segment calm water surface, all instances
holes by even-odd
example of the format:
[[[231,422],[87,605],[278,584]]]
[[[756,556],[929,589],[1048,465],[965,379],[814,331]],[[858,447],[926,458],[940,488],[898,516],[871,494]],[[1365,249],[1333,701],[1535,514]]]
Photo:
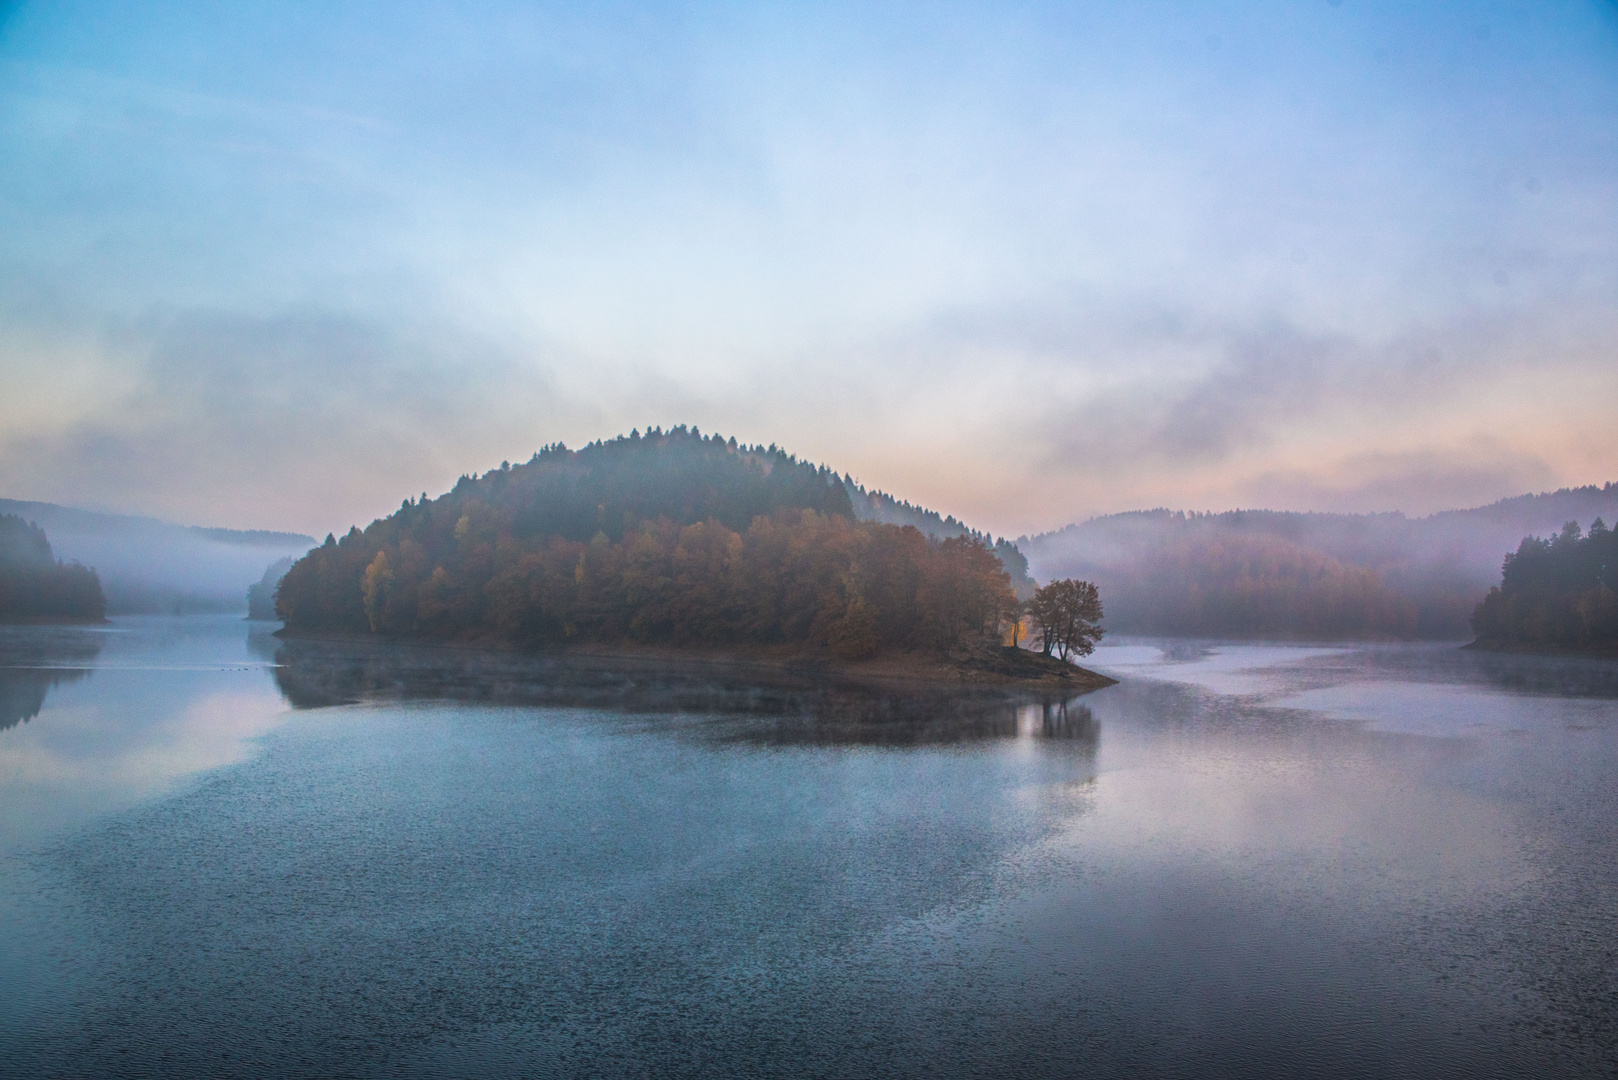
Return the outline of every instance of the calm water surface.
[[[572,666],[444,651],[287,646],[238,620],[119,620],[106,629],[0,628],[0,1075],[15,1076],[1435,1076],[1618,1076],[1618,664],[1477,656],[1447,646],[1297,647],[1137,641],[1104,648],[1092,659],[1122,683],[1069,702],[962,695],[892,695],[794,677],[763,687],[709,671]]]

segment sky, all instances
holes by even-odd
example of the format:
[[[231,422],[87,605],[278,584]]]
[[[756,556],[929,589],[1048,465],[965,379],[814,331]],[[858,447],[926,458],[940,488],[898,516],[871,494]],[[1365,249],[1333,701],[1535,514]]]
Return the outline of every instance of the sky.
[[[0,3],[0,494],[210,525],[337,532],[541,447],[684,423],[789,451],[999,534],[1039,532],[1099,513],[1154,507],[1429,512],[1618,475],[1618,3],[1553,0],[857,4],[149,3]]]

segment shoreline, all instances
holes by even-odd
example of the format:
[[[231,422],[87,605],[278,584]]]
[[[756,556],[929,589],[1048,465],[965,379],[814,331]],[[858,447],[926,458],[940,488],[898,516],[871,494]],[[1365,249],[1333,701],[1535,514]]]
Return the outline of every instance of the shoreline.
[[[391,637],[349,632],[297,632],[283,627],[272,635],[284,641],[361,643],[372,646],[398,645],[549,659],[696,666],[736,673],[750,671],[763,674],[821,677],[864,683],[983,689],[1058,690],[1078,694],[1116,684],[1117,680],[1074,664],[1018,647],[999,647],[981,652],[948,655],[914,652],[892,652],[857,661],[841,660],[824,651],[792,646],[689,646],[588,643],[558,647],[527,648],[502,639],[454,640],[414,637]]]
[[[1618,643],[1583,646],[1573,646],[1545,643],[1508,642],[1495,639],[1484,639],[1480,638],[1460,647],[1465,650],[1510,655],[1518,655],[1594,659],[1618,661]]]
[[[0,626],[104,626],[112,624],[108,617],[93,618],[85,617],[41,616],[0,616]]]

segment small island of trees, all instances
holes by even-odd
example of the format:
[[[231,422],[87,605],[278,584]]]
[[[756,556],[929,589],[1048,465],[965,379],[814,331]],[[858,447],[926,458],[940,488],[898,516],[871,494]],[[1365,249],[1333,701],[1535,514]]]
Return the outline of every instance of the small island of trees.
[[[94,571],[75,562],[64,563],[56,560],[45,532],[36,524],[14,515],[0,515],[0,621],[100,621],[105,617],[106,604],[99,578]]]
[[[1607,653],[1618,652],[1618,535],[1597,517],[1585,536],[1577,522],[1568,521],[1559,534],[1549,538],[1528,537],[1503,561],[1501,586],[1492,588],[1471,616],[1479,647],[1584,651]]]
[[[914,527],[855,520],[845,482],[830,470],[800,461],[776,447],[747,446],[682,427],[595,442],[577,451],[551,445],[523,464],[464,478],[438,499],[407,500],[396,513],[316,548],[287,571],[276,592],[276,608],[290,634],[334,632],[538,646],[594,643],[800,647],[852,662],[896,650],[940,654],[996,651],[1012,637],[1021,611],[1008,574],[994,551],[976,536],[931,538]],[[1047,652],[1082,656],[1084,636],[1052,625],[1045,638]]]

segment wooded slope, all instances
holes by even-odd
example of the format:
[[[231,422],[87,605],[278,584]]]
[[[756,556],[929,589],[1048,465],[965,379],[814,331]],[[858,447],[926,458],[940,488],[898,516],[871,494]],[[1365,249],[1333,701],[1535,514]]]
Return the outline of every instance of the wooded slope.
[[[407,500],[395,514],[315,549],[289,569],[277,592],[277,609],[291,632],[337,631],[439,639],[495,639],[529,644],[620,641],[679,644],[784,644],[826,648],[842,658],[863,658],[887,649],[951,650],[997,644],[1016,607],[1009,577],[992,551],[976,537],[930,538],[914,528],[856,520],[840,477],[771,447],[748,447],[681,427],[598,442],[576,451],[550,446],[528,462],[463,479],[440,499]]]

